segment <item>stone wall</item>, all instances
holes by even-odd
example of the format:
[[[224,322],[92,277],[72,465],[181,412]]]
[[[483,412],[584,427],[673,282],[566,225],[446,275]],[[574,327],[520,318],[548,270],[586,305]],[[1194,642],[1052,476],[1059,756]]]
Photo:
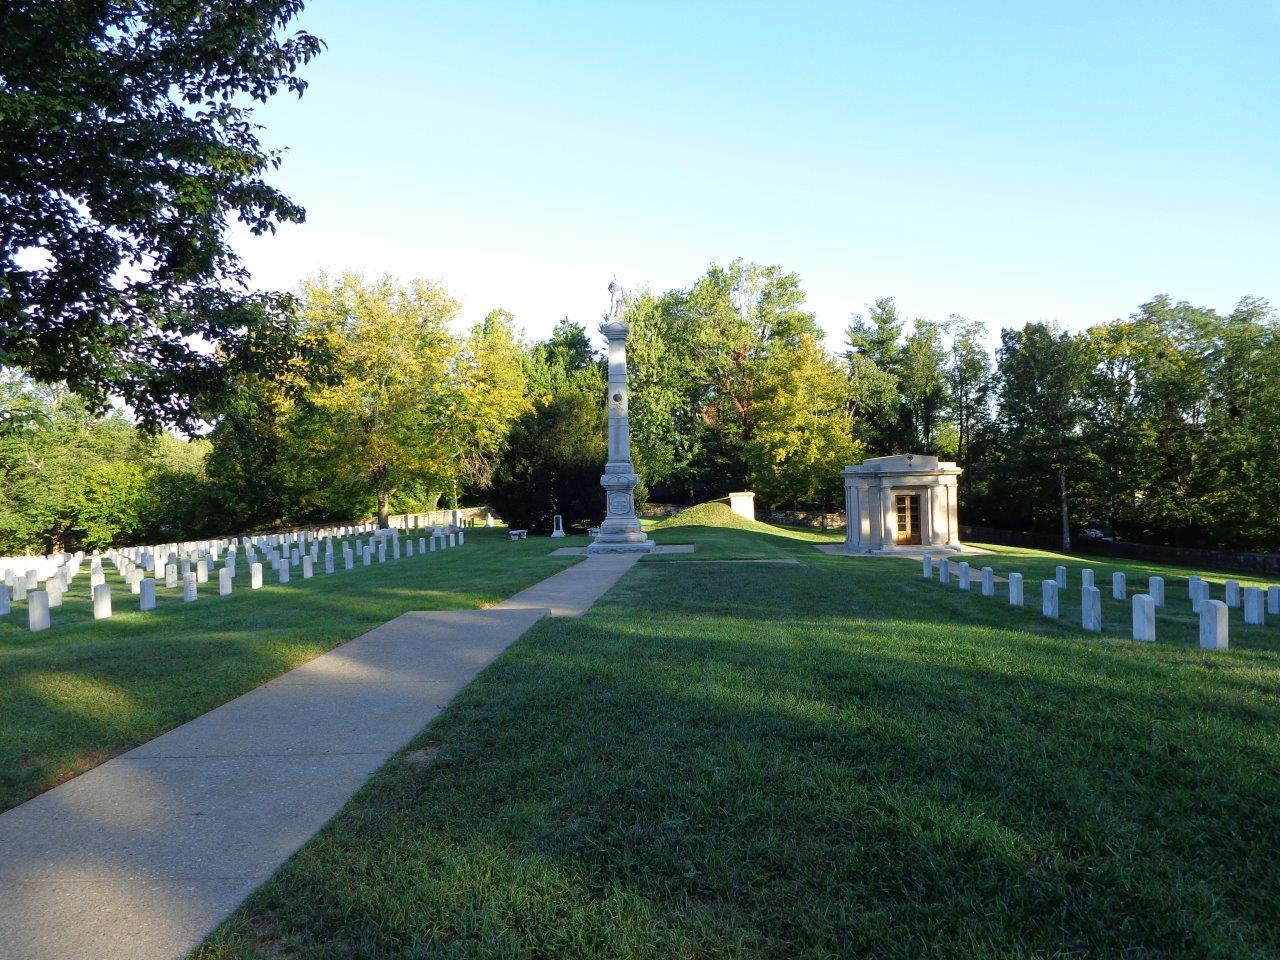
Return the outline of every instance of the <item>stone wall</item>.
[[[1270,576],[1280,574],[1280,555],[1252,553],[1239,551],[1185,548],[1144,544],[1125,541],[1099,541],[1073,537],[1071,552],[1110,558],[1181,565]],[[967,542],[988,543],[1051,550],[1060,550],[1060,538],[1051,535],[1021,531],[1011,531],[961,524],[961,538]]]

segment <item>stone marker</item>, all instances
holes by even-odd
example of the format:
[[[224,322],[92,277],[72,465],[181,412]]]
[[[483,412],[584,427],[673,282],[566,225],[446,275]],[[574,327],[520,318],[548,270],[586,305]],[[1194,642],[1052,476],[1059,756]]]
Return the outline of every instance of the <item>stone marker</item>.
[[[1094,571],[1090,568],[1086,568],[1081,571],[1081,579],[1082,587],[1091,587],[1095,586]]]
[[[6,616],[10,613],[11,607],[11,599],[10,601],[11,591],[9,585],[5,584],[0,584],[0,616]]]
[[[278,573],[278,582],[281,584],[286,584],[290,582],[290,565],[287,563],[282,563],[279,568]]]
[[[1267,587],[1266,593],[1267,597],[1267,614],[1280,615],[1280,586],[1273,585]]]
[[[995,589],[994,571],[992,567],[986,566],[981,569],[981,595],[985,597],[994,597]]]
[[[927,580],[932,580],[933,576],[933,559],[932,555],[926,553],[922,559],[922,577]]]
[[[433,534],[429,541],[429,552],[435,552],[437,548],[436,536]]]
[[[1056,580],[1042,580],[1042,616],[1057,619],[1059,615],[1059,587]]]
[[[108,618],[112,617],[112,606],[110,588],[105,584],[97,584],[92,591],[93,615],[95,620]]]
[[[1153,597],[1147,594],[1135,594],[1132,599],[1132,636],[1135,641],[1154,642],[1156,638],[1155,634],[1156,624],[1155,614],[1156,606]]]
[[[1262,625],[1265,621],[1265,612],[1264,593],[1261,588],[1252,586],[1243,588],[1244,623],[1254,625]]]
[[[465,541],[465,531],[460,530],[457,535],[457,545],[460,546],[464,545]]]
[[[1239,581],[1235,580],[1227,580],[1224,585],[1225,595],[1225,601],[1229,607],[1235,608],[1241,606],[1241,590]]]
[[[27,602],[28,606],[29,630],[34,632],[42,631],[50,628],[51,622],[48,595],[46,590],[36,589],[28,592]]]
[[[250,565],[250,585],[251,589],[260,589],[263,584],[263,565],[259,562],[255,562]]]
[[[1022,573],[1013,572],[1008,575],[1009,604],[1013,606],[1023,606],[1024,602],[1024,583]]]
[[[324,574],[334,574],[334,562],[332,553],[327,553],[324,558]]]
[[[65,590],[61,577],[56,577],[49,580],[46,585],[46,590],[48,597],[50,607],[62,607]]]
[[[948,558],[944,557],[939,560],[939,581],[943,584],[949,584],[950,578],[950,562]]]
[[[427,552],[426,543],[426,538],[420,536],[417,541],[418,551],[421,554]]]
[[[1188,598],[1193,601],[1196,599],[1197,588],[1196,584],[1201,581],[1201,578],[1195,575],[1191,575],[1188,579]]]
[[[1228,626],[1229,608],[1225,602],[1217,600],[1204,598],[1201,604],[1199,622],[1199,642],[1201,647],[1206,649],[1221,650],[1228,650]]]
[[[446,546],[451,548],[457,545],[456,536],[458,536],[452,533],[448,535],[447,540]]]
[[[1156,607],[1163,607],[1165,604],[1165,582],[1163,578],[1158,576],[1153,576],[1149,578],[1148,594]]]
[[[1067,568],[1063,565],[1058,565],[1055,570],[1055,581],[1059,589],[1065,589],[1067,586]]]
[[[209,566],[207,558],[200,558],[195,565],[195,574],[197,583],[204,583],[208,581],[209,577]]]
[[[1102,628],[1101,619],[1101,608],[1100,591],[1095,587],[1082,587],[1082,625],[1084,629],[1093,632],[1100,632]]]
[[[362,552],[362,562],[365,567],[371,566],[372,560],[372,552],[370,548],[366,546]]]
[[[302,575],[303,579],[312,579],[314,571],[312,558],[309,556],[305,556],[302,561]]]
[[[230,595],[233,590],[233,578],[229,568],[223,567],[219,572],[219,595],[223,596]]]
[[[1192,609],[1194,613],[1199,613],[1203,605],[1209,598],[1209,594],[1210,588],[1208,582],[1196,577],[1192,582],[1190,588]]]
[[[960,590],[967,591],[970,589],[970,566],[968,562],[961,561],[959,564],[958,586]]]
[[[558,514],[553,516],[553,529],[551,533],[551,538],[563,538],[566,536],[563,525],[563,516]]]
[[[178,580],[178,567],[172,562],[165,565],[165,586],[168,588],[173,588],[177,586]]]
[[[139,609],[142,611],[149,611],[154,609],[156,605],[156,581],[152,578],[145,578],[140,582],[139,599]]]
[[[184,602],[195,602],[198,598],[198,582],[197,574],[193,573],[189,573],[183,578]]]
[[[344,567],[347,571],[354,569],[354,556],[349,552],[344,552],[343,558],[344,560]]]
[[[1127,599],[1127,583],[1126,574],[1122,572],[1114,572],[1112,575],[1112,587],[1113,599],[1122,601]]]

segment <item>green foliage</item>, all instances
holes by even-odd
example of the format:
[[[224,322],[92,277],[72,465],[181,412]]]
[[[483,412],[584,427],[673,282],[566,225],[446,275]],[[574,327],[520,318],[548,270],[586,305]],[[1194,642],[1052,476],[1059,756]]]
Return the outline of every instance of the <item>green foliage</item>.
[[[321,49],[320,41],[304,32],[281,34],[302,8],[302,0],[121,0],[105,4],[33,0],[0,6],[0,307],[0,358],[46,384],[65,383],[97,410],[105,410],[112,395],[124,398],[145,425],[174,424],[189,428],[225,398],[231,373],[272,368],[298,351],[288,332],[289,298],[246,293],[246,271],[225,239],[233,219],[259,234],[303,217],[303,211],[262,179],[281,159],[261,146],[251,108],[282,89],[300,95],[305,87],[295,71]],[[211,354],[199,340],[218,345]]]
[[[547,400],[536,402],[533,409],[515,420],[505,450],[495,471],[491,497],[492,506],[509,526],[549,533],[554,515],[562,514],[566,530],[600,524],[604,516],[604,494],[599,482],[607,459],[606,422],[603,381],[596,373],[594,390],[589,377],[583,377]]]
[[[691,506],[672,516],[658,521],[652,525],[651,530],[658,531],[686,527],[701,527],[772,532],[775,528],[759,521],[750,520],[732,511],[728,504],[721,501],[711,501]]]

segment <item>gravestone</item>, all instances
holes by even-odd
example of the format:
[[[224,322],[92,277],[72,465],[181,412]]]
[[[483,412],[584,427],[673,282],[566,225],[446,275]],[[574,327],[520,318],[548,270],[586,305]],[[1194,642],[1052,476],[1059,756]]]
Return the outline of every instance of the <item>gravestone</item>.
[[[1055,569],[1055,582],[1060,590],[1067,588],[1067,568],[1063,565],[1058,565]]]
[[[334,574],[334,560],[331,552],[325,554],[324,561],[324,574]]]
[[[230,595],[233,589],[233,579],[230,571],[227,567],[223,567],[219,572],[219,595],[223,596]]]
[[[311,579],[313,576],[313,559],[309,556],[305,556],[302,561],[302,575],[303,579]]]
[[[958,569],[959,573],[958,580],[958,586],[961,591],[968,591],[970,588],[970,566],[968,562],[960,561]]]
[[[344,560],[344,568],[349,571],[354,568],[354,557],[352,553],[348,552],[344,552],[343,558]]]
[[[553,529],[551,535],[552,538],[562,538],[566,536],[563,525],[563,516],[558,514],[553,516]]]
[[[932,555],[925,553],[922,559],[922,578],[928,580],[932,580],[933,576],[933,559]]]
[[[1059,615],[1059,586],[1057,580],[1042,580],[1042,613],[1044,617],[1057,619]]]
[[[255,562],[250,565],[250,585],[251,589],[260,589],[263,585],[263,565],[259,562]]]
[[[1156,606],[1153,597],[1147,594],[1135,594],[1132,599],[1132,636],[1135,641],[1154,642],[1156,638],[1155,634],[1156,624],[1155,612]]]
[[[1199,644],[1203,649],[1228,650],[1228,626],[1229,608],[1225,602],[1207,598],[1202,600],[1199,615]]]
[[[156,584],[154,578],[145,578],[141,581],[139,593],[139,609],[142,611],[149,611],[155,609],[156,603]]]
[[[1235,580],[1227,580],[1224,585],[1225,601],[1229,607],[1235,608],[1241,606],[1241,594],[1239,581]]]
[[[50,628],[51,622],[48,595],[45,590],[37,589],[29,591],[27,600],[28,608],[29,630],[35,632],[46,630]]]
[[[1122,601],[1127,599],[1127,583],[1126,574],[1122,572],[1114,572],[1112,575],[1112,587],[1113,599]]]
[[[209,577],[209,564],[207,558],[200,558],[195,565],[195,575],[197,583],[204,583],[208,581]]]
[[[11,607],[11,587],[7,584],[0,584],[0,616],[6,616],[10,613]]]
[[[986,566],[981,569],[981,595],[985,597],[993,597],[995,592],[994,570],[991,566]]]
[[[417,542],[418,552],[421,554],[427,552],[426,543],[426,538],[422,537],[418,537]]]
[[[92,590],[93,616],[95,620],[108,618],[112,617],[112,608],[110,588],[105,584],[97,584]]]
[[[1024,587],[1023,574],[1016,572],[1008,574],[1009,602],[1010,606],[1024,606]]]
[[[457,535],[457,545],[460,546],[464,545],[465,541],[465,531],[460,530]]]
[[[1082,587],[1091,587],[1095,586],[1094,570],[1090,568],[1086,568],[1081,571],[1081,579]]]
[[[290,582],[290,565],[287,563],[281,563],[278,570],[278,582],[281,584],[286,584]]]
[[[1100,591],[1095,587],[1082,587],[1082,625],[1084,629],[1093,632],[1100,632],[1102,628],[1101,621],[1101,608]]]
[[[1149,576],[1148,594],[1156,607],[1163,607],[1165,604],[1165,582],[1163,578],[1159,576]]]
[[[943,584],[949,584],[950,580],[950,560],[946,557],[942,557],[939,561],[939,581]]]
[[[1267,587],[1266,593],[1267,597],[1267,614],[1280,615],[1280,586],[1272,585]]]
[[[195,602],[198,598],[198,578],[196,573],[188,573],[183,579],[183,587],[184,593],[183,598],[184,602]]]
[[[1243,603],[1244,623],[1254,625],[1262,625],[1265,621],[1265,595],[1261,588],[1251,586],[1243,588]]]
[[[49,604],[51,608],[62,606],[65,589],[64,583],[60,577],[54,577],[47,582],[46,587]]]

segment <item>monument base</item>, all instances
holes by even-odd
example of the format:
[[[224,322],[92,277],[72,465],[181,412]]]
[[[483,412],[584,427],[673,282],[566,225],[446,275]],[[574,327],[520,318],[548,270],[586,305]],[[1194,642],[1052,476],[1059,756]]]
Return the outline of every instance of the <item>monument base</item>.
[[[655,550],[656,544],[651,540],[632,542],[602,542],[598,540],[588,546],[587,551],[589,555],[604,554],[637,553],[649,554]]]

